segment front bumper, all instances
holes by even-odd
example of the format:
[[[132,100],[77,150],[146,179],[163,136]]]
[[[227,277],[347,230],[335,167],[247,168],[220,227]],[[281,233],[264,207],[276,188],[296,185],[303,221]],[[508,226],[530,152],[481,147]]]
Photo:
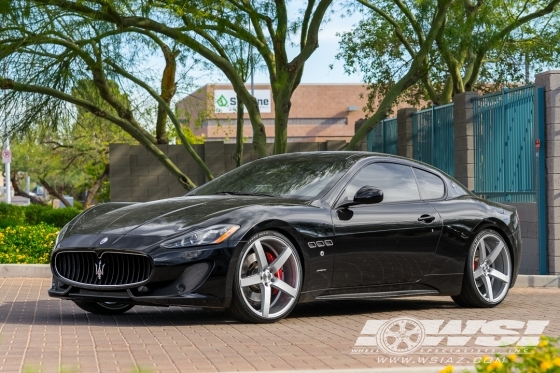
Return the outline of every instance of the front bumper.
[[[94,291],[71,286],[65,289],[61,289],[54,286],[48,292],[49,296],[62,299],[98,302],[115,302],[124,304],[156,306],[185,306],[209,308],[223,308],[222,301],[217,297],[212,295],[195,293],[181,294],[170,296],[137,296],[129,289],[121,291]]]
[[[150,250],[115,249],[111,248],[90,250],[101,252],[115,251],[126,252],[142,252],[153,259],[154,267],[149,279],[143,282],[129,285],[107,286],[99,286],[87,283],[76,283],[60,275],[54,265],[54,258],[51,264],[53,275],[52,287],[48,292],[49,296],[62,299],[98,302],[115,302],[136,305],[169,306],[186,306],[212,308],[223,308],[226,303],[227,276],[232,255],[235,248],[230,244],[225,243],[217,246],[197,248],[201,255],[194,257],[184,254],[188,251],[177,249],[172,250],[157,248]],[[78,251],[83,249],[64,248],[53,253],[53,258],[58,252],[69,251]]]

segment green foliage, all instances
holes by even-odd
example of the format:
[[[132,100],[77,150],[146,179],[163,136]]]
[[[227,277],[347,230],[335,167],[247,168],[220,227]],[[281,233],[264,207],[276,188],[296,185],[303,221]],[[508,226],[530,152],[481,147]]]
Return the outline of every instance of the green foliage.
[[[49,225],[42,223],[38,225],[28,226],[17,226],[0,229],[0,263],[35,264],[45,264],[49,263],[50,255],[54,245],[59,229]]]
[[[484,356],[476,360],[475,367],[477,373],[487,373],[491,372],[496,373],[560,373],[560,349],[558,346],[559,339],[545,336],[541,336],[539,344],[535,347],[530,349],[528,353],[518,354],[510,354],[506,356],[499,354],[492,356]],[[453,373],[454,367],[450,365],[439,371],[439,373]],[[469,371],[464,372],[469,373]]]
[[[56,227],[61,228],[80,213],[80,211],[74,208],[51,209],[47,208],[40,212],[39,214],[31,216],[28,219],[29,224],[33,218],[38,223],[45,223],[52,226]]]
[[[54,209],[49,206],[34,205],[24,206],[11,205],[4,203],[0,203],[0,228],[12,227],[22,225],[32,225],[47,224],[57,228],[61,228],[81,212],[77,208],[71,208]]]
[[[22,224],[25,220],[25,208],[27,207],[22,207],[5,203],[0,203],[0,222],[16,222],[16,224]]]
[[[485,372],[506,373],[539,373],[543,372],[550,373],[560,373],[560,349],[556,346],[558,342],[557,338],[548,337],[542,336],[538,346],[532,349],[530,353],[526,354],[511,354],[507,356],[502,356],[498,354],[493,357],[485,356],[475,365],[476,371],[481,373]]]
[[[430,49],[428,56],[424,62],[425,70],[412,87],[400,93],[396,101],[418,106],[422,102],[431,101],[437,105],[448,103],[454,94],[469,91],[479,91],[483,93],[500,89],[504,86],[515,86],[528,81],[533,73],[557,65],[560,52],[560,35],[557,31],[560,20],[560,12],[556,0],[490,0],[486,1],[452,0],[446,14],[446,22]],[[363,13],[364,17],[354,29],[341,35],[339,59],[344,61],[346,72],[362,72],[369,89],[369,104],[366,111],[375,112],[377,104],[408,71],[413,59],[424,43],[430,23],[440,3],[435,1],[357,0],[363,7],[355,5],[351,8]]]

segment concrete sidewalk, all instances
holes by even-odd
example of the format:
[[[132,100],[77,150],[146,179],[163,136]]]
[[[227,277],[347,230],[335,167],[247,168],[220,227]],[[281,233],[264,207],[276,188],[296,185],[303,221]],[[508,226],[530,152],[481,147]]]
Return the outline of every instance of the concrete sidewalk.
[[[15,278],[19,277],[24,278],[51,278],[52,274],[51,273],[50,266],[46,264],[0,264],[0,278]],[[560,288],[560,275],[555,275],[546,276],[540,275],[519,275],[516,283],[515,288]]]

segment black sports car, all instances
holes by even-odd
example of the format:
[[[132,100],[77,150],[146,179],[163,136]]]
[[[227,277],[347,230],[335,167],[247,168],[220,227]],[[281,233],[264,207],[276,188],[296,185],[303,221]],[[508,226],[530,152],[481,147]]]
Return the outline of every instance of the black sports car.
[[[272,322],[287,316],[297,303],[318,300],[366,299],[426,295],[449,295],[458,305],[470,307],[493,307],[501,302],[515,282],[521,260],[521,243],[519,223],[515,208],[478,198],[449,176],[423,163],[385,154],[354,152],[318,152],[280,155],[253,161],[195,189],[183,197],[145,203],[107,203],[86,210],[61,230],[51,260],[53,279],[49,296],[72,300],[85,311],[117,315],[136,305],[177,305],[229,309],[234,316],[248,322]]]

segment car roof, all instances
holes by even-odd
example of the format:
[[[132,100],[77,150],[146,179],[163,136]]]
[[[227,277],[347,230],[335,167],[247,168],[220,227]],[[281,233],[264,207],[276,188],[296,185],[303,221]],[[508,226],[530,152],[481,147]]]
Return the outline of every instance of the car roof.
[[[412,162],[433,168],[433,166],[408,158],[390,154],[364,151],[313,151],[311,152],[297,152],[274,155],[259,159],[262,160],[274,160],[287,159],[285,160],[301,159],[309,157],[318,156],[323,160],[338,161],[351,160],[355,162],[363,159],[370,158],[395,159],[399,159]]]
[[[456,182],[455,179],[446,173],[429,164],[413,159],[392,154],[362,151],[314,151],[312,152],[297,152],[274,155],[259,159],[261,161],[269,160],[269,161],[286,159],[285,160],[303,159],[314,156],[318,156],[325,160],[334,162],[348,160],[353,164],[355,164],[366,159],[394,159],[402,161],[407,164],[421,166],[439,174],[441,176]]]

